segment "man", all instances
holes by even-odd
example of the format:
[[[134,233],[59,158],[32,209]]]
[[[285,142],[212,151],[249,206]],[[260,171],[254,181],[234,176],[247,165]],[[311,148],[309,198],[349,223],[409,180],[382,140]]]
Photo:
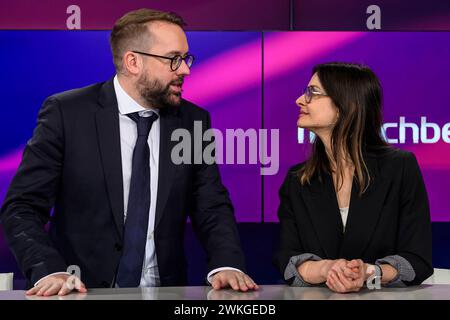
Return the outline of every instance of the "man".
[[[188,43],[182,27],[185,23],[176,15],[148,9],[141,9],[127,14],[118,20],[112,31],[110,40],[117,75],[109,81],[51,96],[43,104],[33,136],[26,146],[19,169],[12,182],[1,211],[1,218],[7,240],[21,268],[33,287],[27,293],[47,296],[56,294],[64,295],[70,292],[72,287],[66,284],[70,274],[65,272],[69,265],[80,266],[82,284],[76,288],[81,292],[86,292],[86,287],[178,286],[187,284],[186,265],[183,246],[184,230],[188,215],[207,253],[208,263],[208,280],[216,290],[230,286],[236,290],[258,289],[257,285],[244,273],[245,267],[232,207],[228,194],[221,182],[217,165],[189,164],[175,165],[170,157],[172,148],[171,133],[179,127],[193,132],[194,121],[202,121],[204,131],[210,127],[209,113],[181,98],[183,79],[189,75],[193,58],[188,52]],[[45,232],[44,225],[51,219],[49,232]]]

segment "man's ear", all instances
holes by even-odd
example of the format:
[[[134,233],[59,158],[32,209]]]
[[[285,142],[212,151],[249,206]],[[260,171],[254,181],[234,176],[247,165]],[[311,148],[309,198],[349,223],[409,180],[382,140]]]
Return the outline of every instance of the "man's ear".
[[[126,51],[124,55],[122,60],[123,64],[123,69],[127,71],[129,73],[135,75],[139,74],[142,68],[142,61],[138,56],[138,55],[130,51]]]

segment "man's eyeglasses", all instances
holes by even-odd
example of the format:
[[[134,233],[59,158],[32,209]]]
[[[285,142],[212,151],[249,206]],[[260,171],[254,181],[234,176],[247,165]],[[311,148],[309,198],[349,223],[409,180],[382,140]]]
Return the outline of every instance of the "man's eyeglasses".
[[[306,103],[309,104],[312,100],[313,96],[328,96],[328,95],[319,91],[313,87],[312,86],[308,86],[304,89],[304,93]]]
[[[186,65],[190,68],[194,62],[195,58],[193,55],[189,54],[185,55],[184,57],[180,55],[176,55],[172,57],[168,57],[159,55],[151,54],[143,52],[137,51],[131,51],[134,53],[141,54],[147,56],[160,58],[164,59],[171,60],[171,62],[170,67],[172,71],[176,71],[181,65],[183,60],[185,61]]]

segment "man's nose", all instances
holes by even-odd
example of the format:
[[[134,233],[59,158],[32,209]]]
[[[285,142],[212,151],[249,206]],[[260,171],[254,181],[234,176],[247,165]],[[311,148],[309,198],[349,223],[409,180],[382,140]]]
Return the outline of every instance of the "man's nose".
[[[179,75],[184,75],[182,76],[190,75],[190,69],[187,65],[185,61],[186,60],[182,60],[182,62],[179,68],[176,71],[178,76]]]

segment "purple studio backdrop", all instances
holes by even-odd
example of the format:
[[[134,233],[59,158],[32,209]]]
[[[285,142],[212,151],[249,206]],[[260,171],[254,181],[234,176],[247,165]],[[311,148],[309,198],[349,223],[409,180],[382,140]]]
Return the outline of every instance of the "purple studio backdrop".
[[[238,222],[277,222],[278,189],[289,167],[306,159],[309,149],[309,134],[297,128],[298,107],[293,103],[309,80],[312,66],[318,63],[333,61],[346,61],[364,63],[371,67],[380,78],[385,93],[384,118],[387,139],[397,147],[412,151],[416,154],[424,177],[429,196],[433,221],[450,221],[450,202],[446,199],[450,184],[450,111],[449,105],[450,97],[450,32],[263,32],[212,32],[190,31],[188,35],[191,52],[196,55],[196,62],[185,82],[184,97],[209,110],[212,118],[212,125],[223,133],[225,150],[227,130],[241,129],[245,132],[256,131],[258,156],[263,149],[271,159],[272,175],[261,175],[262,160],[258,157],[256,163],[249,161],[252,148],[247,146],[245,164],[230,162],[220,165],[223,181],[229,189]],[[32,134],[38,110],[45,97],[54,93],[109,79],[114,73],[108,41],[109,31],[0,31],[0,64],[2,72],[0,83],[2,90],[0,161],[0,199],[4,198],[8,186],[20,161],[23,147]],[[267,130],[267,138],[261,139],[262,128]]]
[[[0,202],[4,199],[9,184],[19,164],[24,146],[32,134],[39,108],[46,97],[55,93],[110,79],[114,73],[108,38],[115,21],[128,11],[144,7],[177,12],[187,23],[190,51],[197,57],[191,73],[185,82],[184,97],[210,111],[213,126],[222,137],[222,144],[217,146],[223,157],[220,167],[223,181],[230,193],[238,222],[257,222],[239,226],[250,269],[263,282],[274,283],[275,275],[270,272],[269,257],[278,225],[260,222],[277,222],[278,190],[289,167],[306,159],[310,149],[310,134],[296,127],[299,110],[294,103],[311,77],[311,69],[315,64],[332,61],[344,61],[364,63],[371,67],[380,78],[384,91],[384,118],[386,139],[397,147],[414,152],[420,164],[430,200],[432,220],[436,222],[450,222],[450,203],[447,198],[450,181],[450,6],[450,0],[377,0],[381,15],[381,32],[354,32],[367,30],[368,8],[375,3],[371,0],[252,0],[238,1],[208,0],[135,0],[131,1],[79,0],[74,4],[72,0],[0,1],[0,83],[2,96],[0,114]],[[448,239],[448,223],[434,223],[433,230],[434,267],[449,267],[446,244]],[[187,241],[193,283],[203,283],[204,271],[198,261],[204,260],[192,236]],[[3,239],[0,227],[0,272],[16,271],[17,266]],[[227,132],[247,134],[243,149],[231,147]],[[331,32],[322,30],[347,30],[343,32]],[[237,153],[229,156],[231,150]]]

